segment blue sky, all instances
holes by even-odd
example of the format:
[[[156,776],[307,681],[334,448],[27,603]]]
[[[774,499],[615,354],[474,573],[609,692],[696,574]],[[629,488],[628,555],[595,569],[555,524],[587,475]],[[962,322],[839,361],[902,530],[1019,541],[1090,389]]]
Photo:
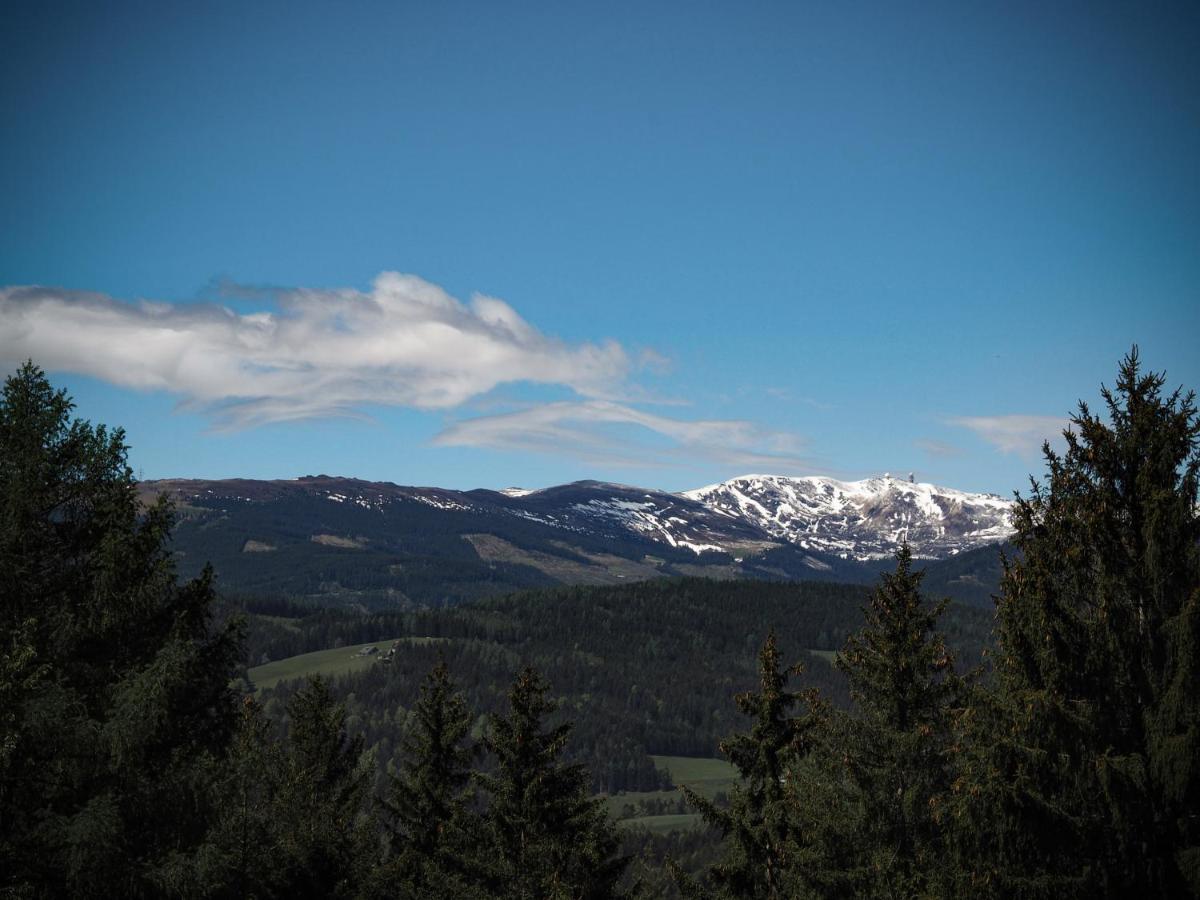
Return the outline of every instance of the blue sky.
[[[317,472],[449,487],[541,486],[588,476],[681,490],[751,471],[860,477],[888,470],[958,487],[1009,493],[1042,467],[1032,449],[1081,398],[1093,400],[1131,343],[1173,382],[1200,387],[1200,12],[1193,4],[302,3],[16,5],[0,35],[0,362],[9,370],[30,355],[74,394],[84,417],[127,427],[133,466],[146,477],[290,477]]]

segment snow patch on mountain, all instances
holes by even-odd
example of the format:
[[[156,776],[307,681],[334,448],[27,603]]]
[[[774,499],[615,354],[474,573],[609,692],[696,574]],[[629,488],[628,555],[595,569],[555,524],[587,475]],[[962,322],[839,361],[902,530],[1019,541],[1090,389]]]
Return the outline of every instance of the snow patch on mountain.
[[[1013,531],[1010,521],[1013,502],[992,494],[970,493],[927,483],[916,483],[887,474],[849,483],[821,476],[795,477],[750,474],[681,494],[704,504],[715,512],[752,523],[774,537],[804,548],[860,560],[887,557],[906,540],[918,556],[940,558],[1007,538]]]
[[[575,503],[572,508],[577,512],[588,517],[614,520],[622,526],[648,538],[666,543],[670,546],[690,549],[698,555],[707,550],[724,551],[723,546],[693,540],[689,533],[692,523],[681,517],[669,514],[670,508],[665,508],[655,500],[654,495],[646,494],[644,500],[633,500],[621,497],[594,498],[584,503]]]

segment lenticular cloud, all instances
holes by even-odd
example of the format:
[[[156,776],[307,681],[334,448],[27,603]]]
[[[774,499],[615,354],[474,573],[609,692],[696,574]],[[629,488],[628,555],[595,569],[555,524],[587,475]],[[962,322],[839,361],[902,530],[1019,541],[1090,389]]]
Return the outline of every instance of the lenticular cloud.
[[[452,408],[503,383],[524,381],[565,386],[588,398],[610,398],[617,395],[630,370],[629,356],[617,342],[568,344],[540,333],[503,301],[478,294],[466,305],[436,286],[413,275],[381,273],[370,291],[297,289],[277,292],[273,311],[241,314],[216,304],[127,303],[99,294],[38,287],[0,288],[0,362],[10,366],[29,357],[47,369],[73,371],[129,388],[172,391],[190,406],[209,413],[220,428],[235,428],[313,417],[360,415],[368,405],[407,406],[426,410]]]

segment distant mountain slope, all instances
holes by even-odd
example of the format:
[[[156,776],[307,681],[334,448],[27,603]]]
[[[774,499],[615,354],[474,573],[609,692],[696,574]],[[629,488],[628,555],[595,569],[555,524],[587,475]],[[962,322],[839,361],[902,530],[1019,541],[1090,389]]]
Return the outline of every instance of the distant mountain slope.
[[[751,522],[734,520],[684,495],[597,481],[581,481],[515,495],[481,490],[468,492],[466,496],[483,500],[517,515],[557,527],[600,534],[630,535],[688,550],[698,554],[708,551],[726,552],[741,549],[759,549],[775,542]]]
[[[181,569],[189,575],[211,560],[224,590],[240,593],[284,594],[324,604],[393,607],[449,603],[523,588],[565,584],[617,584],[663,576],[695,575],[766,580],[870,581],[890,565],[890,553],[906,533],[920,556],[951,557],[1007,534],[999,516],[1007,501],[884,478],[874,491],[822,480],[751,476],[693,492],[678,494],[589,480],[533,491],[459,491],[319,476],[288,481],[174,480],[141,483],[145,498],[167,492],[182,514],[174,539]],[[978,584],[970,583],[971,594],[983,597]]]
[[[741,575],[729,555],[698,547],[715,543],[708,520],[721,520],[701,504],[668,494],[648,495],[624,488],[583,483],[517,497],[491,491],[462,492],[322,476],[291,481],[216,481],[174,480],[142,483],[144,497],[167,492],[181,511],[173,539],[182,572],[189,575],[211,560],[223,590],[241,593],[284,594],[325,604],[354,604],[375,608],[449,603],[523,588],[565,584],[616,584],[663,575],[708,574],[730,578]],[[724,524],[718,537],[727,546],[753,541],[770,546],[757,530],[738,523]],[[671,520],[684,507],[689,515],[687,527]],[[649,520],[655,511],[663,516],[663,529],[654,529]]]
[[[887,475],[850,483],[817,476],[798,478],[751,474],[683,494],[736,521],[754,524],[773,537],[806,549],[862,560],[891,557],[903,541],[907,541],[916,555],[928,558],[943,558],[1006,538],[1013,532],[1009,523],[1012,502],[990,494],[974,494],[928,484],[900,480]]]

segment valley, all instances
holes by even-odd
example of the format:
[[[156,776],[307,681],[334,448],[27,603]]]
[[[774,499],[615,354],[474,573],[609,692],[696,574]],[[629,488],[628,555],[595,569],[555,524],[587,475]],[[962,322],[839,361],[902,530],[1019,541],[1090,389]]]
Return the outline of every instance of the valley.
[[[247,657],[260,663],[242,673],[248,688],[256,691],[267,712],[278,715],[308,675],[322,674],[374,752],[381,772],[400,762],[398,740],[424,674],[443,658],[464,690],[481,730],[485,715],[503,710],[507,684],[519,666],[531,664],[544,673],[561,705],[559,716],[575,723],[567,754],[588,767],[596,793],[653,792],[699,776],[662,770],[659,757],[718,758],[718,742],[744,725],[732,698],[755,685],[757,652],[768,632],[774,631],[788,659],[804,665],[797,684],[815,688],[836,707],[849,707],[847,686],[832,657],[861,626],[866,587],[823,582],[771,583],[677,577],[615,586],[574,586],[522,592],[448,607],[366,614],[335,609],[305,611],[301,606],[256,613],[257,604],[224,605],[225,616],[238,612],[248,617]],[[980,665],[991,627],[990,612],[955,603],[942,618],[942,629],[963,670]],[[360,649],[371,645],[381,652],[363,657]]]

